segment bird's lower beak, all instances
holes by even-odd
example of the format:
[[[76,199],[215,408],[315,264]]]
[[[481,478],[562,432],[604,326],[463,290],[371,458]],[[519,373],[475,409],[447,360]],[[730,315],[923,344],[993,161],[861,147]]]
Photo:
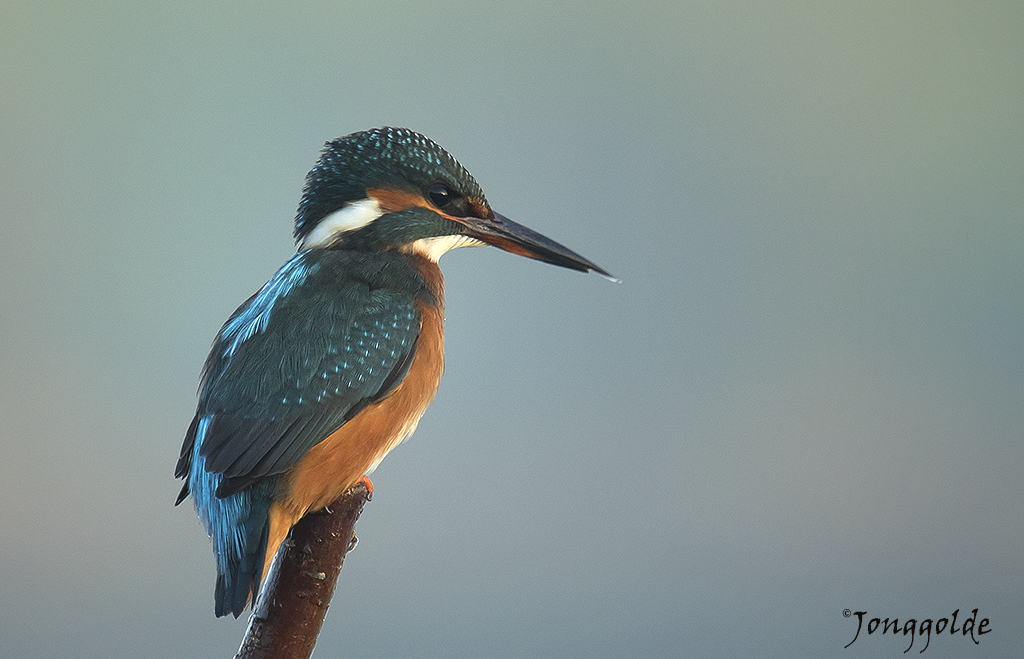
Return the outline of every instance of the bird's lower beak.
[[[472,217],[458,219],[465,228],[465,234],[506,251],[556,265],[584,272],[594,271],[608,278],[613,278],[609,273],[592,262],[560,244],[524,226],[520,225],[495,212],[493,219],[483,219]]]

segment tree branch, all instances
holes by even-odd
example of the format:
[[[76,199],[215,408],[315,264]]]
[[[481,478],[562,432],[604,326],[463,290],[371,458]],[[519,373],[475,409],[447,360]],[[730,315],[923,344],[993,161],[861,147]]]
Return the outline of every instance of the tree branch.
[[[295,525],[283,551],[278,552],[256,603],[244,638],[235,659],[308,659],[313,651],[335,588],[345,555],[355,545],[354,524],[373,491],[361,480],[326,509],[306,516]]]

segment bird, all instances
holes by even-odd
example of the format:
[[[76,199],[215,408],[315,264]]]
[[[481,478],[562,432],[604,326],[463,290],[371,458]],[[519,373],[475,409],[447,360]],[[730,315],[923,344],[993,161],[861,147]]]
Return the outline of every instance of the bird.
[[[196,412],[186,432],[174,476],[185,480],[175,505],[191,496],[198,515],[212,541],[216,562],[215,615],[237,617],[255,600],[274,557],[292,527],[305,515],[325,508],[359,480],[366,478],[392,449],[412,434],[437,390],[443,371],[444,282],[437,259],[453,248],[486,245],[573,270],[612,275],[581,255],[493,211],[477,181],[460,162],[430,138],[406,128],[380,127],[328,141],[306,179],[292,231],[298,250],[261,288],[233,312],[217,334],[201,372]]]

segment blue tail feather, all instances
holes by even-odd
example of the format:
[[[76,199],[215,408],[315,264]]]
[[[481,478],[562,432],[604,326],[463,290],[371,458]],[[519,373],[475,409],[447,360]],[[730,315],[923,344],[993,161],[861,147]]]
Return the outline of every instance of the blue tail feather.
[[[205,458],[198,452],[211,418],[205,417],[199,421],[188,483],[198,514],[213,542],[218,574],[215,593],[215,612],[218,617],[232,613],[236,618],[243,612],[251,594],[254,601],[258,593],[269,535],[269,509],[277,490],[279,477],[269,477],[244,490],[223,498],[216,496],[216,490],[225,476],[205,471]]]
[[[241,614],[249,600],[250,592],[254,601],[258,594],[269,534],[269,519],[267,515],[269,500],[265,505],[257,504],[252,508],[248,517],[243,521],[242,532],[244,536],[239,553],[225,557],[217,556],[218,572],[215,593],[215,614],[219,617],[231,613],[237,618]]]

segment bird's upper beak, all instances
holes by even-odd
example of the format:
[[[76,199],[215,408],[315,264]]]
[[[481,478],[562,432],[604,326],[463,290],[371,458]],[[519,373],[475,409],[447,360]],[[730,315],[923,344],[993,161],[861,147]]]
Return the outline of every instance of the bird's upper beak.
[[[465,234],[506,251],[556,265],[584,272],[593,271],[613,280],[612,275],[589,260],[560,244],[495,212],[493,219],[484,219],[473,217],[456,218],[465,228]]]

